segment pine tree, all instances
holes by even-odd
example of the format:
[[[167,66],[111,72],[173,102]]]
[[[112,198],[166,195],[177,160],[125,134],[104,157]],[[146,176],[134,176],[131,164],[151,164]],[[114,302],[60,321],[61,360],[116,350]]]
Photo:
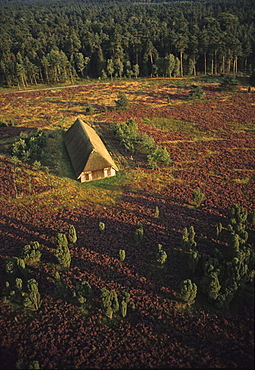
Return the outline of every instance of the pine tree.
[[[124,291],[119,294],[118,298],[120,310],[121,315],[123,318],[126,317],[127,313],[128,304],[130,301],[130,294]]]
[[[191,250],[187,252],[188,259],[188,263],[189,267],[193,273],[194,273],[198,264],[200,258],[199,254],[197,250]]]
[[[60,275],[58,271],[56,271],[55,274],[55,295],[58,297],[62,298],[62,299],[67,297],[68,293],[68,289],[65,281]]]
[[[194,283],[189,279],[182,281],[180,285],[180,296],[183,301],[189,305],[193,304],[195,301],[195,300],[197,293],[197,285]]]
[[[143,238],[144,232],[143,225],[139,222],[137,222],[136,227],[134,238],[136,243],[137,244],[141,242]]]
[[[23,258],[26,264],[32,264],[40,261],[42,253],[41,254],[40,248],[41,250],[40,244],[36,241],[29,245],[25,245],[23,249]]]
[[[70,251],[68,245],[68,241],[66,235],[62,233],[58,233],[55,239],[55,243],[56,247],[55,254],[61,266],[65,269],[69,269],[71,262],[71,256]]]
[[[193,99],[200,99],[202,98],[204,94],[202,86],[193,84],[193,85],[190,86],[189,95],[190,98]]]
[[[205,195],[199,190],[201,189],[194,189],[192,195],[192,202],[197,208],[200,207],[201,203],[204,201],[205,197]]]
[[[238,81],[237,81],[235,76],[231,75],[224,75],[220,84],[221,89],[230,91],[234,91],[237,90]]]
[[[101,290],[101,298],[103,310],[105,314],[108,318],[112,319],[113,315],[113,313],[117,312],[119,309],[119,304],[117,294],[114,290],[109,290],[105,287],[104,286]]]
[[[160,267],[164,267],[163,266],[167,259],[167,254],[163,249],[162,245],[160,244],[158,244],[158,249],[156,255],[156,260],[160,266]]]
[[[218,296],[221,289],[221,286],[218,278],[218,274],[216,271],[212,271],[208,273],[201,279],[201,288],[203,293],[207,295],[210,300],[216,300]]]
[[[88,281],[77,282],[75,289],[75,292],[73,293],[73,297],[76,297],[75,298],[81,306],[87,305],[91,304],[91,300],[93,296],[93,291],[91,286]]]
[[[71,244],[75,244],[77,241],[77,235],[75,227],[73,225],[69,225],[67,236],[68,242]]]
[[[124,92],[119,92],[118,94],[118,98],[119,99],[115,100],[116,107],[116,110],[126,110],[129,106],[129,100]]]
[[[40,294],[38,290],[38,284],[36,280],[34,279],[29,279],[27,283],[27,287],[28,293],[24,300],[23,305],[27,308],[33,310],[37,310],[40,308],[41,304],[41,299]]]
[[[197,244],[195,241],[195,231],[193,226],[191,226],[187,228],[187,227],[184,228],[182,234],[182,245],[184,250],[190,250],[196,248]]]

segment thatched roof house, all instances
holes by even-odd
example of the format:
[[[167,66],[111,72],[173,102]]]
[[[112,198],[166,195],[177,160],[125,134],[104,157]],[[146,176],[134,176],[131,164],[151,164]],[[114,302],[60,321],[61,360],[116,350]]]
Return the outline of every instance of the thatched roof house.
[[[115,175],[118,169],[110,155],[104,144],[94,129],[80,119],[77,119],[71,127],[64,133],[64,141],[73,167],[76,178],[82,182],[103,178]]]

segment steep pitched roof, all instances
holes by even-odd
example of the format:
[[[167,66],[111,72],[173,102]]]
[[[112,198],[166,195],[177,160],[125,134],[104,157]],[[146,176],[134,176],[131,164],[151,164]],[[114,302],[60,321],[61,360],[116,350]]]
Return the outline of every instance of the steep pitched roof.
[[[98,170],[109,167],[113,167],[116,171],[118,169],[110,155],[104,144],[98,135],[95,130],[78,118],[70,128],[69,128],[64,135],[64,141],[70,158],[73,166],[76,177],[78,178],[82,172]]]

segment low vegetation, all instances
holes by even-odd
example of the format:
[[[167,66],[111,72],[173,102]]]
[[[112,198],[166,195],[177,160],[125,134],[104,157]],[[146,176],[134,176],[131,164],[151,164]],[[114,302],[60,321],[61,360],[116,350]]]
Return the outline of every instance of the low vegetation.
[[[211,75],[210,82],[204,78],[136,80],[89,84],[85,86],[34,92],[1,94],[1,120],[9,123],[0,129],[0,198],[1,202],[0,233],[1,237],[0,268],[2,278],[0,307],[1,345],[5,350],[4,368],[24,367],[45,368],[88,367],[147,367],[249,367],[253,361],[253,342],[254,220],[254,136],[253,129],[255,94],[239,84],[236,92],[220,88],[221,76],[214,79]],[[92,125],[104,140],[120,170],[115,177],[82,184],[76,181],[62,140],[64,132],[78,116]],[[28,143],[39,131],[45,139],[42,157],[32,155],[27,143],[22,155],[20,140]],[[115,109],[119,91],[125,92],[130,104],[124,109]],[[203,97],[190,99],[189,88],[193,85],[203,86]],[[16,144],[18,156],[11,152]],[[85,112],[88,106],[93,106],[93,111]]]

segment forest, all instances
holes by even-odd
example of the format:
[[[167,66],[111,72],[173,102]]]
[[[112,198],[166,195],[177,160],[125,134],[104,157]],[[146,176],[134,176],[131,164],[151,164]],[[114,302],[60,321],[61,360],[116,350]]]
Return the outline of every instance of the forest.
[[[208,74],[251,73],[254,68],[255,52],[255,30],[254,26],[255,12],[252,0],[202,1],[181,1],[141,3],[129,2],[37,1],[8,2],[1,5],[0,14],[1,18],[0,33],[0,85],[5,86],[26,86],[30,84],[67,82],[73,82],[78,78],[95,78],[99,79],[150,77],[175,77],[187,75]]]

